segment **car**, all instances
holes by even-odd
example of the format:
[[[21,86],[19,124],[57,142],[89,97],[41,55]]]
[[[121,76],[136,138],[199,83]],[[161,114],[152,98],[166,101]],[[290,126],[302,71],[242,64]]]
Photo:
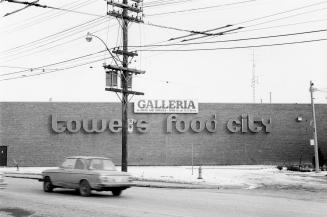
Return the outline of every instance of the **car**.
[[[4,173],[0,172],[0,189],[3,189],[7,187],[7,183],[5,181],[4,177],[5,177]]]
[[[117,171],[115,165],[109,158],[89,156],[73,156],[71,157],[67,157],[58,169],[50,169],[42,171],[42,179],[38,180],[43,182],[43,188],[44,192],[52,192],[54,188],[64,188],[75,189],[83,196],[90,196],[92,190],[101,191],[111,191],[114,196],[120,196],[123,190],[133,186],[133,180],[131,175],[126,172]]]

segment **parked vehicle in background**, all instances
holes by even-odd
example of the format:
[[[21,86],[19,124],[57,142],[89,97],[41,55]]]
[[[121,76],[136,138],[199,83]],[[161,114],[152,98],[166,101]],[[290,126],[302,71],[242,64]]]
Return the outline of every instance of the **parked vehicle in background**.
[[[88,156],[76,156],[67,158],[58,169],[49,169],[42,172],[42,179],[39,181],[43,181],[43,190],[46,192],[52,192],[54,188],[64,188],[75,189],[79,191],[80,195],[85,196],[89,196],[92,190],[101,191],[111,191],[114,196],[119,196],[122,192],[124,190],[132,186],[132,177],[128,173],[117,171],[113,162],[108,158]]]
[[[7,187],[7,183],[5,181],[5,177],[4,173],[0,172],[0,189],[3,189]]]

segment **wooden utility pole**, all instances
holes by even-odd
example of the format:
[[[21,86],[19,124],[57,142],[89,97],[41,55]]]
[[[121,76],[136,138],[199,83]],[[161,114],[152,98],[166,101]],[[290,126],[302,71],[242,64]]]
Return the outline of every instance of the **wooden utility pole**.
[[[140,0],[131,0],[134,2],[133,5],[129,5],[127,0],[125,0],[121,3],[110,0],[106,3],[114,8],[120,7],[121,11],[112,10],[107,12],[108,15],[113,16],[120,20],[122,25],[123,37],[123,43],[122,50],[117,49],[112,52],[118,55],[123,55],[122,67],[109,65],[104,66],[106,69],[113,70],[116,72],[119,71],[121,76],[121,89],[109,87],[105,90],[123,93],[121,98],[122,104],[122,151],[121,166],[121,170],[127,172],[128,162],[128,98],[129,94],[138,95],[145,95],[142,93],[129,90],[133,73],[134,74],[142,74],[145,72],[139,70],[128,68],[129,58],[137,55],[136,53],[128,51],[128,22],[143,22],[139,16],[137,15],[143,11],[139,6]],[[136,16],[129,16],[129,12],[136,13]]]
[[[123,71],[123,76],[121,77],[121,81],[123,90],[122,105],[122,163],[121,168],[122,166],[122,171],[127,171],[128,157],[127,140],[128,142],[127,131],[127,127],[128,121],[127,117],[128,105],[128,97],[127,86],[127,82],[129,78],[129,74],[127,71]],[[123,32],[123,67],[128,68],[128,60],[129,56],[127,55],[128,49],[128,21],[124,19],[123,20],[123,26],[122,24]],[[126,8],[123,8],[123,17],[127,17],[128,16],[128,12]],[[128,4],[128,0],[123,0],[123,4],[127,5]]]
[[[315,113],[315,109],[313,93],[316,89],[313,87],[314,85],[312,81],[310,81],[310,87],[311,103],[312,107],[313,121],[314,135],[313,133],[314,139],[314,145],[315,163],[315,172],[319,172],[319,163],[318,146],[317,131],[316,120]]]

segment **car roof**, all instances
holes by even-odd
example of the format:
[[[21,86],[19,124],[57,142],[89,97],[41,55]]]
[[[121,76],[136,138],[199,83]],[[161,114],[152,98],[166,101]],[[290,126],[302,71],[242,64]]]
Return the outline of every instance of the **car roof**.
[[[103,157],[93,156],[72,156],[68,157],[65,158],[75,158],[78,159],[76,158],[85,159],[109,159],[110,161],[110,158]]]

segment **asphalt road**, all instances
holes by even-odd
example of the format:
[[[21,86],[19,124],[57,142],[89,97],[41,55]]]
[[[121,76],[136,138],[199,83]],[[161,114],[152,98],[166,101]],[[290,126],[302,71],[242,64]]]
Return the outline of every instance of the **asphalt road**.
[[[326,192],[314,192],[299,190],[290,191],[252,190],[222,190],[214,189],[200,190],[134,187],[126,190],[120,197],[113,197],[110,192],[100,193],[96,192],[90,197],[81,197],[75,191],[59,189],[52,193],[44,193],[42,190],[42,183],[35,180],[12,178],[6,178],[9,184],[8,188],[4,190],[0,190],[0,217],[4,216],[62,217],[96,217],[100,216],[111,217],[171,217],[235,217],[239,216],[245,217],[249,216],[254,217],[281,217],[285,216],[290,217],[294,216],[299,217],[322,217],[326,216],[327,210],[327,196]]]

